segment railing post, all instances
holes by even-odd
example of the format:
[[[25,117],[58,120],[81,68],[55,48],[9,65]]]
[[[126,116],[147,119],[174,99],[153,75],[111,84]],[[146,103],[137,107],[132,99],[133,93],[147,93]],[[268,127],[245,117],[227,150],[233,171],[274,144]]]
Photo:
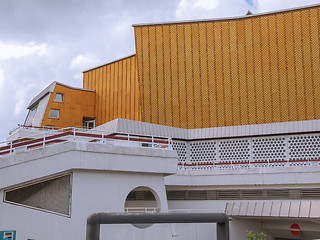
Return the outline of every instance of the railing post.
[[[74,140],[75,141],[76,134],[76,130],[77,129],[73,128],[73,132]]]
[[[45,132],[43,135],[43,148],[45,148]]]
[[[152,136],[152,148],[154,148],[154,136]]]
[[[12,140],[10,143],[10,152],[11,154],[13,149],[12,148]]]
[[[128,132],[128,141],[130,141],[130,134]]]

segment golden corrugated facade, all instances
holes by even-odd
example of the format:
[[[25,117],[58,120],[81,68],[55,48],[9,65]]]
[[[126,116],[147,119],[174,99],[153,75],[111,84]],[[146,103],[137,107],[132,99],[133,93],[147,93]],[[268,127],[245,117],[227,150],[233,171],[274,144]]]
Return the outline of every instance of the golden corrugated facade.
[[[95,118],[95,92],[80,89],[76,89],[69,87],[61,85],[57,83],[52,94],[51,94],[44,116],[41,126],[49,126],[62,128],[67,127],[82,127],[84,117],[89,118]],[[49,118],[49,113],[51,109],[59,110],[59,118]],[[56,93],[60,93],[64,95],[63,102],[58,102],[54,101]]]
[[[137,74],[136,61],[135,55],[125,58],[85,72],[83,78],[83,87],[86,89],[96,90],[95,101],[95,106],[96,126],[100,125],[117,118],[122,118],[140,121],[141,119],[139,90]]]
[[[245,17],[236,19],[145,25],[135,25],[136,53],[141,106],[141,121],[185,128],[199,128],[254,124],[320,119],[320,54],[319,50],[320,24],[320,6],[306,8],[276,13]]]

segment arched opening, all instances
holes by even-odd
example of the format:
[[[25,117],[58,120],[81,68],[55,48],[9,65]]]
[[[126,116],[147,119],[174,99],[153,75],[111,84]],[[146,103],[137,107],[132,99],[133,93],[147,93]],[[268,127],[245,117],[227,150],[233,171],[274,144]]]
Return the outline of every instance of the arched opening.
[[[124,208],[125,212],[138,213],[159,212],[160,210],[160,203],[158,195],[151,189],[150,188],[141,186],[134,189],[129,193],[126,199]]]

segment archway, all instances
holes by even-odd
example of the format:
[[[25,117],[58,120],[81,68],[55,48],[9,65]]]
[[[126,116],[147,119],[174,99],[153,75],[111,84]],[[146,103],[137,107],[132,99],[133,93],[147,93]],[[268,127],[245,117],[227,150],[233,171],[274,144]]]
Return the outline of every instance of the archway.
[[[152,189],[148,187],[143,186],[139,186],[131,191],[127,196],[125,202],[124,211],[130,213],[149,213],[160,212],[160,200],[156,192]]]

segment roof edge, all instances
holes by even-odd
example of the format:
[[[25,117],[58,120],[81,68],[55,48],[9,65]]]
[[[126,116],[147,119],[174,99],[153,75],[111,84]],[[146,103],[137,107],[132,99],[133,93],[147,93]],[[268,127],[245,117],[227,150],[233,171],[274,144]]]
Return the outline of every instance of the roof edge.
[[[132,24],[132,27],[155,26],[153,25],[169,25],[173,24],[190,23],[194,23],[207,22],[216,21],[235,20],[250,18],[258,17],[275,14],[283,13],[293,11],[308,9],[309,8],[320,7],[320,4],[313,4],[311,5],[303,6],[292,8],[278,10],[261,13],[253,13],[252,15],[248,15],[232,17],[220,18],[200,19],[191,20],[173,21],[164,22],[148,23],[144,23]]]
[[[65,83],[57,82],[56,83],[56,84],[69,88],[76,90],[86,91],[91,92],[95,92],[95,90],[92,90],[83,88],[73,87],[69,85],[63,84]]]
[[[128,56],[117,59],[110,62],[108,62],[104,64],[88,69],[83,71],[82,73],[86,73],[87,72],[98,68],[103,67],[116,62],[126,59],[131,57],[136,56],[136,53],[129,55]]]

